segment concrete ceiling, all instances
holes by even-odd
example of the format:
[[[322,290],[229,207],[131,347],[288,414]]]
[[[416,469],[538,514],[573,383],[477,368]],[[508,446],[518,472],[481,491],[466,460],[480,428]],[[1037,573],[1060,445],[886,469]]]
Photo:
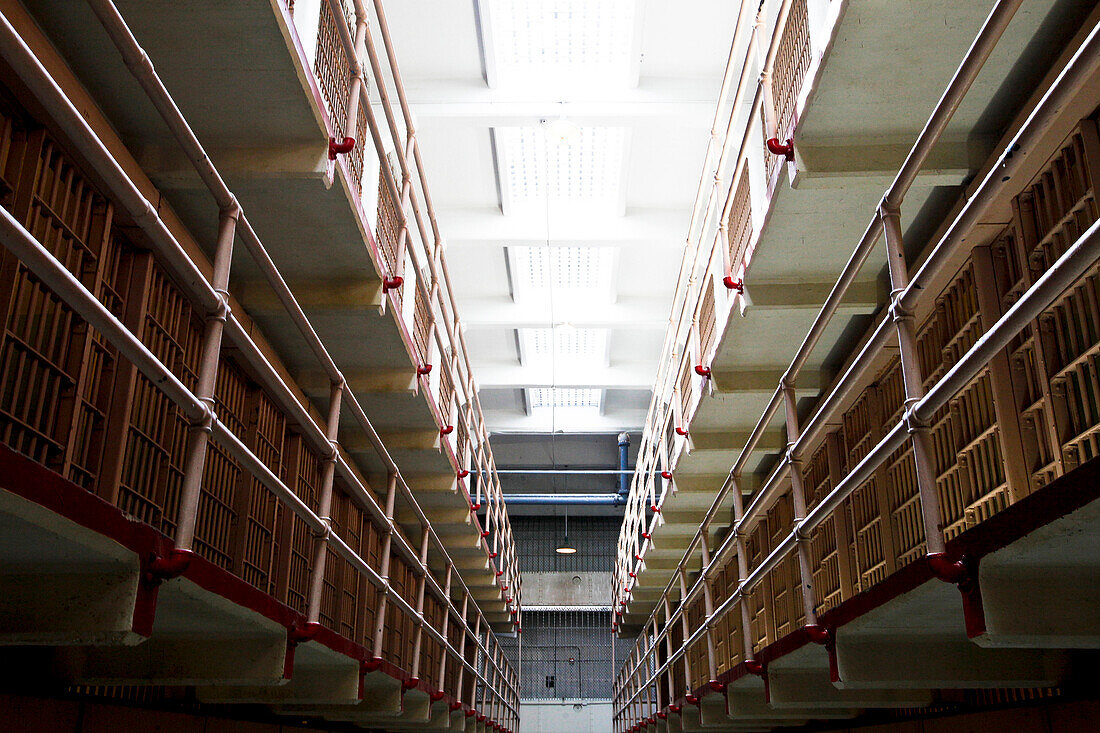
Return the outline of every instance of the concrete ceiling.
[[[644,421],[712,116],[738,8],[736,3],[720,0],[672,3],[653,0],[407,0],[388,7],[389,21],[418,128],[421,146],[489,426],[494,433],[612,432],[639,428]],[[571,399],[587,407],[563,407]]]

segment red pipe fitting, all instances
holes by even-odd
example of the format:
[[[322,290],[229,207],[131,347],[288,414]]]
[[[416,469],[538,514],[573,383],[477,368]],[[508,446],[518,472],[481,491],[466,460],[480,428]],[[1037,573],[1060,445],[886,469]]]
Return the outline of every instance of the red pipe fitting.
[[[669,712],[676,714],[679,714],[682,710],[681,706],[673,704],[668,705]]]
[[[669,471],[666,470],[661,472],[661,477],[666,480],[670,480],[673,478],[673,474]]]
[[[491,533],[490,531],[486,529],[481,532],[481,537],[483,538],[487,538],[489,537]]]
[[[475,717],[478,723],[483,723],[487,720],[487,716],[484,714],[479,714]]]
[[[720,682],[716,680],[709,680],[707,684],[709,688],[713,691],[717,693],[724,693],[726,689],[726,684]]]
[[[442,700],[445,694],[442,690],[437,690],[432,691],[429,696],[430,700],[434,703]]]
[[[461,709],[462,705],[461,701],[455,701],[449,704],[449,708],[451,712]]]
[[[668,716],[668,713],[661,711],[660,711],[656,713],[656,716],[658,720],[667,720]]]
[[[414,689],[418,686],[420,682],[419,678],[415,677],[409,677],[402,682],[402,689],[407,691]]]
[[[788,161],[794,161],[794,153],[793,140],[788,138],[785,142],[780,142],[778,138],[773,137],[767,140],[766,144],[768,151],[777,156],[782,156]]]
[[[471,503],[470,508],[471,513],[473,513],[477,511],[483,506],[479,503]]]
[[[144,573],[146,583],[155,586],[166,580],[177,578],[187,570],[194,556],[193,551],[184,549],[172,549],[164,557],[154,555],[149,560]]]
[[[936,577],[946,583],[953,583],[957,585],[966,582],[970,576],[970,571],[964,560],[954,560],[949,558],[946,553],[928,553],[927,557],[928,565]]]
[[[518,614],[518,610],[516,609],[511,609],[510,611],[510,615],[515,616],[519,615]],[[508,601],[510,604],[510,599]]]
[[[440,428],[440,433],[445,436],[451,434],[454,429],[454,425],[446,425]]]
[[[499,577],[503,576],[504,572],[503,570],[497,570],[496,573],[496,577]]]
[[[465,469],[457,471],[457,479],[463,479],[470,475],[470,471]]]
[[[650,506],[651,511],[655,513],[661,513],[661,508],[657,505],[655,504]]]
[[[642,532],[641,536],[645,539],[647,540],[651,538],[651,534],[648,532]]]
[[[416,372],[418,376],[426,376],[430,374],[432,370],[432,364],[425,364],[417,366]]]
[[[518,634],[522,634],[522,629],[521,627],[517,622],[516,627],[516,633]]]
[[[338,154],[346,154],[351,152],[355,144],[355,138],[351,137],[344,137],[341,141],[337,141],[334,137],[330,137],[328,147],[328,157],[330,161],[335,161]]]
[[[502,591],[507,591],[509,587],[508,585],[504,584],[505,585],[501,585],[500,587]]]
[[[744,662],[747,672],[756,676],[763,677],[766,671],[764,664],[754,659],[749,659]]]
[[[305,622],[305,623],[288,628],[288,643],[295,645],[311,641],[315,638],[323,626],[317,622]]]
[[[623,616],[623,612],[620,610],[616,610],[615,613],[619,616]]]
[[[379,670],[383,663],[383,659],[380,657],[374,657],[368,660],[364,660],[361,665],[363,672],[368,673],[374,672]]]
[[[383,293],[386,293],[390,290],[398,288],[402,286],[404,281],[402,276],[391,276],[383,278]]]
[[[505,597],[504,600],[506,604],[511,604],[513,600],[511,597]],[[512,615],[514,615],[518,612],[516,610],[512,610]]]
[[[812,642],[820,644],[824,644],[830,640],[830,630],[824,626],[817,624],[805,625],[804,630]]]
[[[695,373],[700,376],[706,378],[711,378],[711,369],[702,365],[696,365],[694,368]]]
[[[476,716],[477,714],[476,710],[467,710],[465,713],[465,717],[470,718]]]
[[[638,577],[637,576],[635,572],[632,571],[628,573],[629,577],[634,578]]]
[[[742,279],[735,279],[731,276],[725,276],[723,279],[723,283],[727,289],[743,294],[744,292],[744,284]]]
[[[488,555],[490,559],[494,559],[498,557],[499,553],[497,552],[492,552]]]
[[[677,426],[675,429],[676,434],[684,437],[688,437],[688,431],[681,427]]]
[[[690,693],[685,696],[685,701],[689,704],[699,706],[699,698]]]
[[[628,605],[626,600],[623,600],[619,602],[621,606],[625,607]]]
[[[643,559],[641,555],[636,553],[634,556],[634,560],[636,561],[640,561]]]
[[[630,588],[628,587],[624,587],[624,592],[628,594],[631,592]]]

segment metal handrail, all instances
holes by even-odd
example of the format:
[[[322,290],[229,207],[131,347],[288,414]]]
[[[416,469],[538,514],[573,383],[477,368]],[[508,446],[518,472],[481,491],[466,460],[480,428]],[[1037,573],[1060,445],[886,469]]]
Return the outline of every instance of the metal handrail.
[[[1083,78],[1095,71],[1100,44],[1095,27],[1027,120],[920,267],[908,287],[896,294],[893,307],[911,309],[969,231],[987,210],[992,199],[1022,163],[1030,149]],[[707,618],[702,628],[709,627],[778,563],[846,498],[891,452],[904,442],[909,419],[927,418],[970,379],[1023,325],[1003,336],[1023,315],[1022,298],[906,415],[831,493],[815,506],[755,570],[742,580],[734,594]],[[1005,0],[994,7],[883,200],[896,207],[914,180],[937,137],[942,131],[1022,0]],[[1043,304],[1035,305],[1060,283],[1073,283],[1096,259],[1097,229],[1094,225],[1029,292],[1026,313],[1042,311],[1062,290],[1055,290]],[[831,392],[820,402],[810,423],[819,432],[865,367],[869,356],[882,347],[889,321],[883,320]],[[639,657],[648,658],[671,626],[700,591],[712,567],[721,562],[761,511],[767,509],[766,502],[755,502],[747,508],[690,591],[681,600],[674,614]],[[882,230],[876,215],[828,300],[839,303],[845,278],[850,282]],[[709,512],[678,568],[683,569],[714,515]],[[806,338],[791,368],[805,363],[810,336]],[[720,492],[736,489],[739,472],[731,471]],[[792,447],[796,451],[804,450],[813,436],[807,430]],[[698,640],[698,631],[669,659],[679,659],[691,643]],[[625,679],[633,676],[641,665],[641,661],[620,673]],[[815,321],[816,327],[828,310],[828,301]],[[673,588],[671,582],[662,593],[666,598]],[[779,468],[766,483],[775,481]]]
[[[8,47],[16,49],[16,54],[29,61],[28,67],[37,75],[38,88],[55,96],[52,100],[55,115],[74,135],[85,150],[92,152],[88,157],[102,164],[101,169],[107,171],[106,178],[125,208],[133,212],[135,220],[150,233],[175,273],[184,273],[182,280],[191,296],[210,311],[221,306],[221,299],[175,239],[157,213],[98,139],[87,124],[5,19],[8,42],[13,38],[20,45]],[[227,445],[258,479],[284,501],[314,529],[331,538],[335,537],[328,528],[328,520],[317,516],[304,505],[298,497],[268,471],[264,465],[223,425],[210,415],[187,407],[188,400],[176,391],[167,395],[181,406],[195,420],[211,419],[215,435]],[[231,337],[252,364],[265,367],[257,370],[268,385],[276,385],[274,391],[285,409],[292,413],[323,456],[334,448],[304,407],[299,402],[232,313],[227,312],[227,325]],[[178,118],[166,113],[166,119],[202,175],[207,167],[205,179],[222,209],[235,206],[235,202],[206,155],[154,73],[143,80],[154,102],[164,102]],[[317,348],[319,359],[342,381],[323,346],[280,276],[274,271],[276,291],[287,297],[293,305],[287,309],[298,320],[304,336]],[[336,456],[342,473],[367,509],[377,517],[382,515],[373,497],[344,458]],[[352,398],[357,417],[384,461],[404,484],[397,468],[364,414]],[[434,578],[419,562],[416,554],[409,552],[411,563],[433,587],[433,593],[442,597],[452,615],[459,616],[450,598],[442,595]],[[258,253],[261,266],[266,263],[275,269],[258,239],[246,222],[239,230],[252,250]],[[514,697],[517,693],[514,674],[505,674],[494,658],[493,663],[498,674],[508,682]],[[340,549],[341,541],[338,537],[333,542],[349,562],[358,566],[365,565],[361,559],[346,556],[350,548]],[[428,633],[442,643],[454,657],[458,653],[430,627]],[[478,633],[474,631],[475,642],[480,650],[488,656],[488,648],[482,644]],[[428,522],[414,501],[410,501],[423,523]],[[453,565],[440,541],[436,539],[448,565]],[[387,595],[396,594],[382,578],[382,584]],[[172,380],[163,380],[153,379],[155,384],[172,384]],[[144,369],[156,371],[155,366],[147,363]],[[398,533],[399,545],[405,544],[404,538]],[[395,603],[403,607],[407,602],[395,599]],[[463,617],[462,622],[468,631],[469,627]],[[488,681],[479,674],[479,678],[488,685]],[[459,657],[468,668],[469,663]],[[418,623],[425,625],[421,616]],[[138,47],[138,56],[144,56]],[[462,585],[469,596],[469,589]],[[480,614],[475,601],[474,608]]]

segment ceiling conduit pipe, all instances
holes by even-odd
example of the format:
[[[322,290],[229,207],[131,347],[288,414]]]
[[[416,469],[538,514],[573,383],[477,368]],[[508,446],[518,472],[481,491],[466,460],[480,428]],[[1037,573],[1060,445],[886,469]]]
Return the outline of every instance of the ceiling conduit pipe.
[[[624,506],[626,502],[626,496],[618,493],[610,493],[606,494],[504,494],[503,498],[507,505],[542,505],[565,506]]]
[[[619,485],[618,494],[621,499],[624,504],[630,491],[629,457],[629,451],[630,441],[628,432],[623,432],[618,435],[619,463]]]

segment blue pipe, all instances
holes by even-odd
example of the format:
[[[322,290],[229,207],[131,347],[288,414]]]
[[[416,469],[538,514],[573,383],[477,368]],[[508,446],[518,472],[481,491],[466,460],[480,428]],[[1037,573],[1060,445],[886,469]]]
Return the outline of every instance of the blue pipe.
[[[618,493],[624,502],[629,493],[630,474],[626,473],[629,469],[629,435],[626,431],[618,435],[619,459],[619,488]]]
[[[607,494],[503,494],[505,504],[518,505],[601,506],[621,506],[626,504],[626,497],[617,493]]]

